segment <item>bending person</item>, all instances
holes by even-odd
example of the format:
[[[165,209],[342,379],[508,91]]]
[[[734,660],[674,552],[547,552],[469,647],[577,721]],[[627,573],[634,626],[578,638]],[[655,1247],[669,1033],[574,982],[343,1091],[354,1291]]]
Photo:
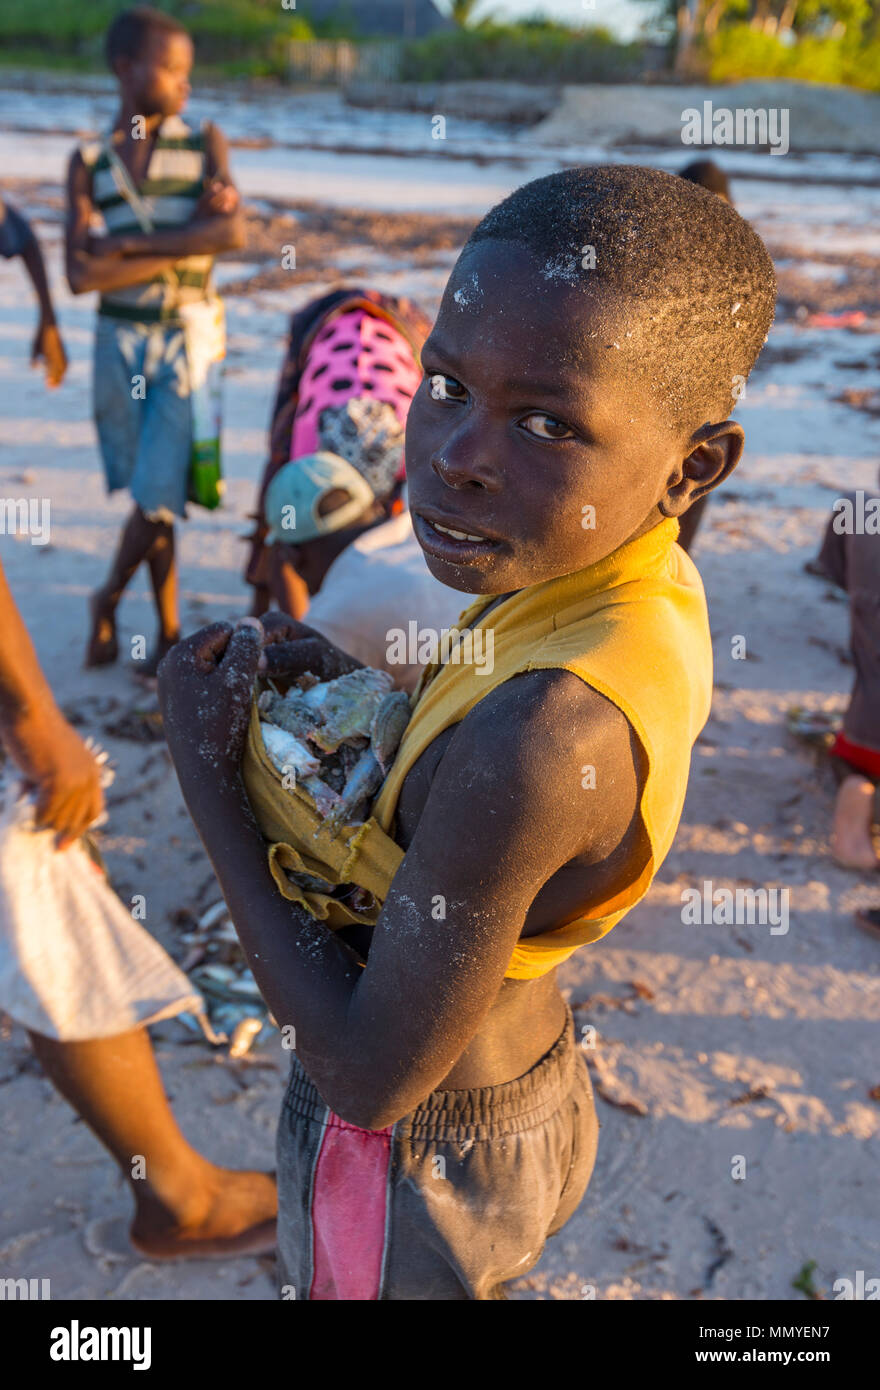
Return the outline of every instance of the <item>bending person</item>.
[[[300,620],[331,563],[367,529],[403,512],[401,495],[405,475],[403,445],[404,427],[412,397],[421,379],[419,352],[431,324],[412,302],[358,287],[343,288],[311,301],[293,316],[270,427],[270,450],[254,515],[255,524],[245,578],[255,591],[252,611],[258,616],[274,605]],[[349,480],[355,485],[338,488],[334,496],[323,490],[311,510],[316,489],[310,487],[303,471],[294,465],[317,453],[338,456],[340,477],[348,463]],[[266,511],[270,487],[282,470],[286,480],[274,486],[277,500],[282,493],[286,510],[278,513],[276,526],[270,524]],[[301,487],[306,494],[298,511],[294,494]],[[301,486],[294,475],[304,474]]]

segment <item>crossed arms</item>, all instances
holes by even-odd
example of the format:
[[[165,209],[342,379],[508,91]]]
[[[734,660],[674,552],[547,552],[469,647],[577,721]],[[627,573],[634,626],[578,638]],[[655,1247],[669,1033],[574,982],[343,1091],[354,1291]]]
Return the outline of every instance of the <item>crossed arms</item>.
[[[192,254],[214,254],[241,248],[245,243],[244,221],[239,200],[228,169],[228,146],[222,134],[213,124],[206,128],[206,186],[191,222],[176,228],[97,238],[90,230],[95,208],[92,197],[90,173],[79,152],[75,152],[69,164],[67,191],[66,260],[67,277],[73,293],[107,292],[143,282],[170,268],[177,260]]]

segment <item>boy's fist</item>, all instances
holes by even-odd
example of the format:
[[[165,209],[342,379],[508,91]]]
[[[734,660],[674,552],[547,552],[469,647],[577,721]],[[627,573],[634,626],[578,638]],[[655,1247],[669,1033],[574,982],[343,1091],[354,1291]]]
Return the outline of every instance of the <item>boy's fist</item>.
[[[208,796],[237,784],[251,710],[252,694],[261,654],[262,632],[258,625],[251,624],[234,629],[230,623],[217,622],[176,644],[158,667],[158,691],[166,739],[186,798]]]
[[[270,676],[293,681],[306,672],[310,672],[320,680],[331,680],[361,667],[362,663],[342,651],[316,630],[280,612],[270,612],[261,618],[265,634],[263,651],[258,670]]]
[[[240,196],[236,188],[232,185],[224,183],[218,179],[213,179],[205,187],[196,206],[194,214],[195,219],[208,216],[230,215],[236,211],[240,203]]]

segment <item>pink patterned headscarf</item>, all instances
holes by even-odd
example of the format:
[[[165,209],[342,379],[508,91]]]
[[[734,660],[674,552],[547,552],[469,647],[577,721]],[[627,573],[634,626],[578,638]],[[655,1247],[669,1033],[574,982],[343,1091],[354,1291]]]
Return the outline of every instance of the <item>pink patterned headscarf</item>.
[[[394,451],[393,476],[403,478],[402,433],[411,400],[422,376],[410,343],[387,320],[357,308],[331,318],[319,331],[309,349],[299,388],[299,399],[292,431],[291,460],[324,448],[336,448],[335,438],[321,438],[321,416],[329,409],[328,421],[338,421],[341,413],[352,421],[348,433],[357,432],[359,420],[370,419],[375,434],[376,417],[387,412],[343,410],[352,400],[380,402],[391,408],[400,426],[399,442]],[[359,468],[357,449],[345,451],[350,463]]]

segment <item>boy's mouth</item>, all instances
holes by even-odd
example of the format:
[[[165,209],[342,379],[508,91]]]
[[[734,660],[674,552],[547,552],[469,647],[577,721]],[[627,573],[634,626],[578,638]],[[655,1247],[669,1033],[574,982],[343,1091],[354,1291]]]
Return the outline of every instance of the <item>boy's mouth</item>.
[[[460,525],[456,526],[420,512],[413,512],[414,529],[418,540],[423,549],[438,558],[460,564],[485,557],[499,550],[502,543],[493,537]]]

